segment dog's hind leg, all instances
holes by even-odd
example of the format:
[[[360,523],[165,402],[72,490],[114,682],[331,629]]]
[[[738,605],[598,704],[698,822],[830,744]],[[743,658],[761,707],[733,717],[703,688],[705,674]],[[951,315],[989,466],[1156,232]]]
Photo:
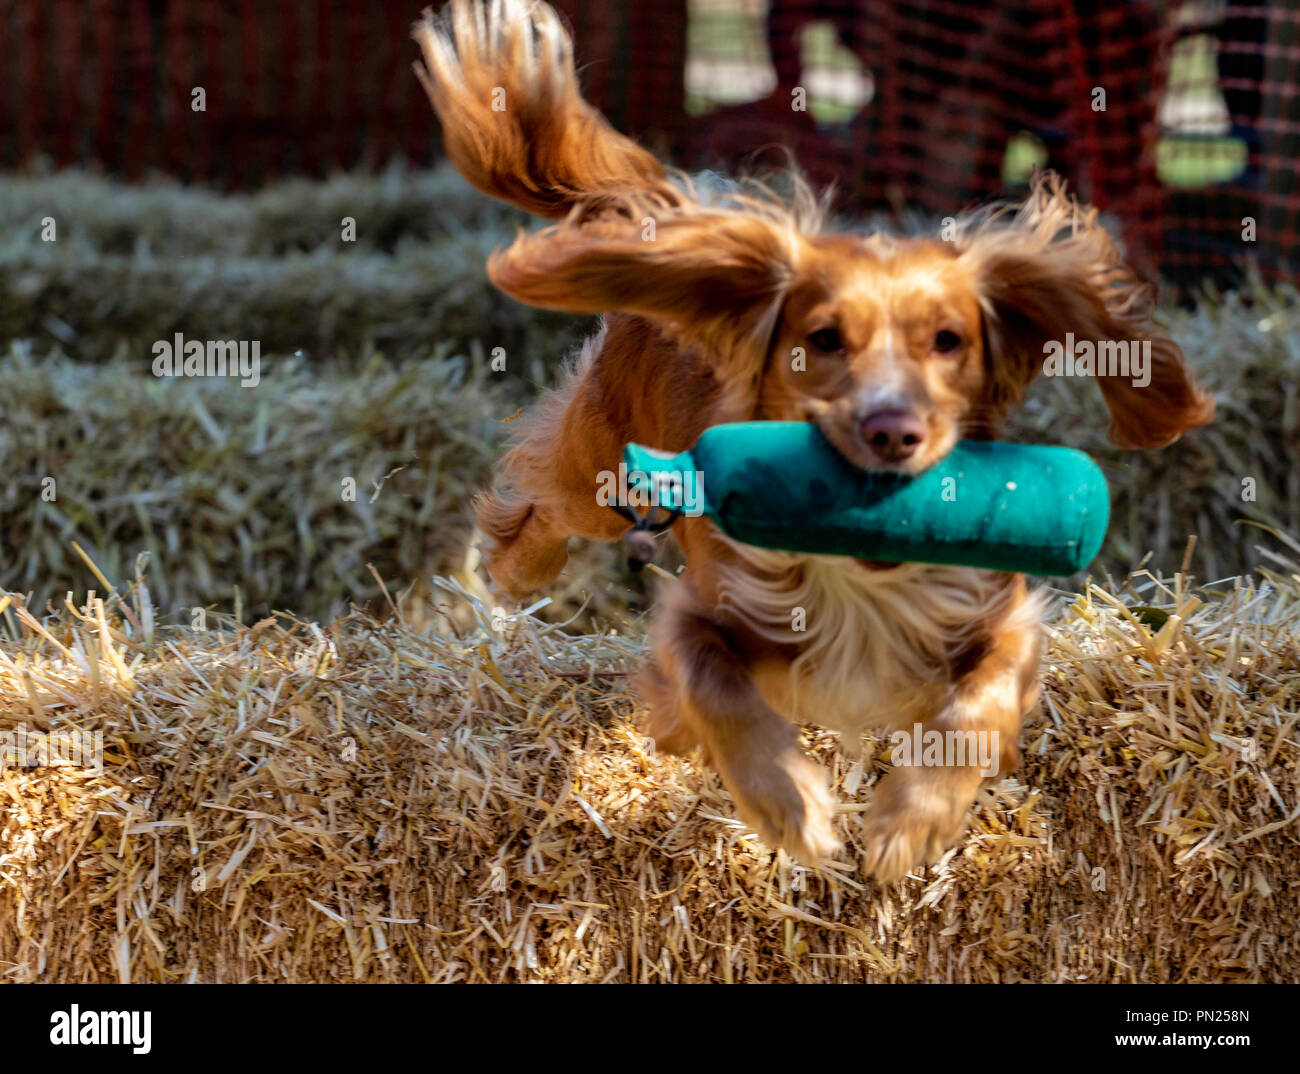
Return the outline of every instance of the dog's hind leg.
[[[553,580],[563,568],[567,559],[568,532],[539,510],[536,505],[514,491],[493,490],[481,494],[475,501],[476,520],[488,540],[485,550],[485,562],[490,576],[499,590],[506,595],[519,600]]]
[[[547,395],[527,417],[512,449],[507,453],[497,486],[475,498],[476,522],[487,537],[485,556],[486,568],[499,590],[515,599],[522,599],[555,579],[566,563],[568,538],[576,536],[605,541],[619,540],[628,528],[627,520],[597,499],[602,472],[617,473],[624,438],[613,428],[603,411],[592,366],[601,342],[599,337],[589,342],[561,387]]]
[[[512,598],[520,600],[554,580],[567,562],[569,536],[609,541],[618,540],[627,528],[627,522],[608,508],[597,505],[594,485],[589,491],[563,498],[557,495],[559,489],[548,490],[544,498],[534,499],[514,488],[493,490],[479,495],[475,504],[477,523],[489,539],[484,555],[487,570],[497,587]]]

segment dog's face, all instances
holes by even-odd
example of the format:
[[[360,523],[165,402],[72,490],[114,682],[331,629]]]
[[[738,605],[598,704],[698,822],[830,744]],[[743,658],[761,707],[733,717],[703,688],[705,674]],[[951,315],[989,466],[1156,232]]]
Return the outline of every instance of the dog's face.
[[[1067,338],[1144,346],[1151,359],[1140,384],[1127,371],[1095,370],[1115,443],[1127,447],[1160,447],[1213,418],[1214,403],[1187,368],[1180,348],[1151,319],[1147,290],[1127,267],[1093,211],[1078,205],[1053,181],[1042,181],[1017,213],[959,227],[955,241],[823,235],[804,230],[796,219],[748,202],[727,208],[688,205],[648,209],[637,204],[592,224],[578,218],[521,240],[489,261],[489,274],[502,290],[532,304],[587,313],[627,311],[670,326],[712,356],[725,404],[716,420],[814,420],[846,459],[865,469],[917,473],[943,457],[961,437],[995,435],[1000,419],[1044,366],[1046,348]]]
[[[937,462],[984,417],[988,377],[981,306],[969,272],[950,245],[928,241],[836,236],[811,242],[785,302],[760,390],[764,417],[814,421],[847,461],[868,470],[918,473]]]

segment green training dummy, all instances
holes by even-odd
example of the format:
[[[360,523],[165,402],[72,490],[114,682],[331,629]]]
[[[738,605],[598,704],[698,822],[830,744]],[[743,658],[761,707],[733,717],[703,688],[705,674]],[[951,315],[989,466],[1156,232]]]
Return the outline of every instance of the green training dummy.
[[[1105,536],[1109,513],[1108,487],[1099,468],[1082,452],[1062,447],[962,440],[946,457],[917,477],[864,471],[843,459],[812,422],[750,422],[715,426],[705,431],[693,449],[674,455],[630,443],[623,452],[632,498],[687,515],[706,514],[725,534],[742,543],[791,552],[842,555],[886,562],[925,562],[1063,577],[1082,569],[1094,558]]]

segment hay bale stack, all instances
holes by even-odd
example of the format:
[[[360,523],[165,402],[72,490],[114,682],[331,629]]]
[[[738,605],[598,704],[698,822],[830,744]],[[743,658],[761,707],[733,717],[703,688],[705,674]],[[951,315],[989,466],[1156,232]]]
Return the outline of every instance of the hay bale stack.
[[[378,359],[359,374],[270,356],[256,388],[241,387],[237,379],[155,379],[145,363],[113,362],[102,367],[41,360],[17,348],[0,369],[0,394],[13,402],[0,429],[0,453],[11,479],[0,485],[0,588],[29,593],[34,609],[95,582],[73,544],[81,546],[113,585],[131,579],[138,554],[148,553],[154,602],[188,621],[194,606],[232,607],[237,598],[255,616],[287,605],[308,616],[327,618],[380,595],[368,562],[398,590],[425,572],[426,564],[458,565],[470,534],[469,497],[489,474],[510,402],[486,384],[486,365],[440,350],[429,358],[395,367]]]
[[[639,731],[640,710],[623,685],[643,640],[610,634],[572,637],[527,618],[494,631],[487,605],[449,582],[448,611],[473,609],[474,622],[420,630],[356,615],[323,628],[282,616],[247,627],[213,621],[206,632],[156,628],[144,586],[42,623],[13,601],[3,615],[13,639],[0,647],[0,728],[102,730],[106,760],[102,775],[74,769],[5,770],[0,798],[0,962],[7,980],[47,981],[1296,981],[1300,864],[1300,570],[1294,562],[1218,594],[1137,577],[1117,593],[1093,586],[1060,611],[1045,660],[1046,702],[1024,732],[1025,764],[979,803],[966,839],[925,877],[882,888],[858,875],[855,816],[869,802],[889,749],[879,742],[857,761],[824,732],[809,741],[834,774],[850,851],[837,867],[808,870],[769,852],[736,821],[717,780],[689,761],[656,758]]]
[[[152,345],[179,332],[188,340],[258,340],[267,361],[301,350],[321,379],[322,407],[342,411],[355,393],[368,394],[367,372],[376,360],[419,363],[432,352],[465,354],[478,370],[497,346],[506,350],[507,370],[486,377],[496,418],[508,415],[555,379],[561,357],[592,321],[527,309],[491,288],[483,264],[488,253],[511,238],[524,217],[492,203],[447,169],[275,183],[252,195],[225,196],[164,182],[136,188],[74,173],[0,180],[0,352],[22,349],[40,362],[0,359],[0,393],[10,434],[0,427],[0,464],[13,481],[0,489],[0,585],[46,595],[89,584],[87,574],[69,575],[64,551],[71,536],[87,547],[113,532],[120,553],[105,544],[94,553],[99,563],[153,549],[157,599],[172,610],[230,596],[211,593],[212,580],[250,577],[232,561],[237,525],[210,510],[212,491],[231,488],[229,474],[215,470],[204,481],[177,470],[167,453],[156,452],[153,472],[126,486],[119,477],[117,446],[143,429],[173,427],[196,395],[226,410],[233,443],[256,420],[296,430],[302,455],[334,456],[339,440],[325,422],[303,422],[293,403],[300,393],[262,385],[219,403],[199,388],[150,388]],[[1107,420],[1095,385],[1076,379],[1038,383],[1009,433],[1013,439],[1070,444],[1091,453],[1105,469],[1115,496],[1110,536],[1094,569],[1124,576],[1150,551],[1164,570],[1176,564],[1189,533],[1200,535],[1196,573],[1211,579],[1247,572],[1257,564],[1242,518],[1288,532],[1300,532],[1300,297],[1293,286],[1255,287],[1249,297],[1207,298],[1193,311],[1167,308],[1161,316],[1220,400],[1220,420],[1160,453],[1120,452],[1105,443]],[[407,552],[427,537],[342,527],[312,533],[330,563],[323,601],[312,571],[255,571],[259,607],[288,607],[307,617],[328,618],[339,594],[367,600],[378,595],[364,561],[393,565],[382,576],[398,585],[458,566],[438,556],[417,562]],[[82,496],[75,517],[58,520],[56,541],[23,520],[36,509],[31,488],[49,474],[50,456],[76,470],[73,486],[107,493]],[[427,443],[450,412],[478,412],[485,396],[449,392],[442,381],[434,409],[396,410],[427,402],[423,391],[390,399],[392,421],[428,420],[416,439]],[[426,485],[394,483],[389,492],[417,491],[425,498],[402,509],[408,517],[465,516],[465,495],[486,471],[476,457],[430,502]],[[194,536],[180,527],[165,566],[135,506],[144,494],[163,497],[176,517],[206,517]],[[283,454],[245,455],[234,484],[277,485],[286,473]],[[44,242],[41,222],[49,215],[57,224],[57,242]],[[343,218],[356,220],[356,243],[341,238]],[[916,219],[910,230],[933,231],[933,222]],[[102,377],[81,369],[88,363],[105,364]],[[83,412],[97,412],[92,441]],[[499,438],[485,435],[481,445],[491,452]]]
[[[157,176],[144,183],[123,183],[71,169],[44,175],[6,174],[0,182],[0,230],[16,248],[51,249],[84,256],[89,253],[168,260],[181,257],[272,258],[329,248],[339,252],[386,252],[480,230],[493,230],[505,237],[532,218],[477,192],[446,164],[427,170],[411,170],[397,164],[381,173],[336,174],[323,181],[300,178],[279,179],[251,192],[226,193]],[[42,221],[49,215],[56,223],[56,245],[51,247],[41,240]],[[355,241],[341,242],[344,218],[356,220]]]
[[[306,351],[314,361],[346,356],[359,365],[377,348],[390,357],[422,358],[435,343],[506,348],[515,372],[522,372],[520,358],[546,352],[556,359],[590,321],[534,310],[503,299],[487,280],[484,263],[491,250],[508,242],[527,218],[476,193],[448,167],[430,173],[339,176],[327,182],[282,181],[251,195],[225,196],[164,181],[136,188],[72,172],[36,179],[5,177],[0,187],[0,345],[19,339],[31,340],[39,350],[57,346],[79,361],[106,361],[121,354],[147,364],[153,341],[173,338],[260,340],[263,353]]]
[[[306,617],[328,620],[356,605],[384,605],[378,576],[396,593],[413,588],[419,601],[430,575],[461,569],[472,528],[471,496],[486,483],[522,397],[492,371],[480,350],[459,354],[440,344],[424,359],[392,364],[376,355],[362,370],[265,354],[259,384],[247,389],[235,378],[154,378],[147,360],[81,364],[15,345],[0,363],[0,399],[7,400],[0,428],[0,463],[10,478],[0,484],[0,590],[21,591],[36,610],[96,581],[74,544],[84,550],[113,585],[131,578],[138,555],[148,553],[151,593],[160,612],[188,622],[195,607],[241,607],[247,617],[287,607]],[[563,619],[585,604],[585,617],[618,615],[629,604],[643,603],[642,587],[623,570],[623,586],[609,587],[610,567],[619,570],[616,548],[598,545],[575,550],[554,610]],[[521,362],[521,379],[545,376],[544,362]]]

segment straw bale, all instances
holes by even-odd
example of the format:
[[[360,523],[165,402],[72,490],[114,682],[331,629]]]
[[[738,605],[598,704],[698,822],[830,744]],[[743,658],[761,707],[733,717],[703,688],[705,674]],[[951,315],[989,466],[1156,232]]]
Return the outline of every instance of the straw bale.
[[[1297,887],[1300,883],[1300,570],[1290,546],[1257,576],[1212,590],[1144,574],[1062,598],[1044,660],[1045,700],[1024,731],[1022,768],[984,793],[963,841],[927,872],[883,888],[858,873],[857,819],[887,763],[887,743],[874,741],[861,758],[827,732],[808,731],[807,743],[833,773],[848,850],[842,862],[807,869],[769,851],[735,819],[725,790],[693,761],[655,757],[625,675],[645,648],[640,632],[569,635],[524,613],[502,622],[470,582],[439,581],[446,614],[422,628],[357,613],[323,627],[282,614],[247,627],[215,615],[205,631],[157,626],[145,581],[41,618],[11,597],[2,617],[10,638],[0,648],[0,727],[104,732],[104,770],[4,768],[0,778],[0,974],[12,981],[1125,981],[1297,981]]]

